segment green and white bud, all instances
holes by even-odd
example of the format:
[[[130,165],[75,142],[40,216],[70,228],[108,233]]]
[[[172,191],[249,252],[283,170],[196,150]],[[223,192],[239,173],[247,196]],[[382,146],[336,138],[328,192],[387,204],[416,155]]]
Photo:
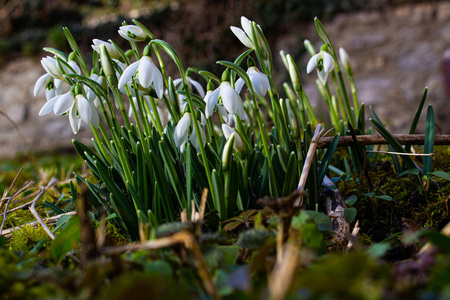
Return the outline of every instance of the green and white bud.
[[[111,58],[105,45],[100,45],[99,49],[100,51],[100,59],[103,72],[107,80],[111,87],[113,87],[117,86],[118,81],[117,80],[114,70]]]
[[[231,162],[234,144],[236,133],[232,133],[230,137],[228,138],[223,150],[222,157],[222,163],[223,171],[225,172],[229,170]]]

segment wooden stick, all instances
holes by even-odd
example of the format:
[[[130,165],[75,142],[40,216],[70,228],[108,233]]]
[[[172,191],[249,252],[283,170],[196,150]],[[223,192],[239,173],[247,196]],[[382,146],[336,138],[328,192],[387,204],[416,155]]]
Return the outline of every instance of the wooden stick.
[[[17,230],[21,228],[22,226],[29,225],[35,227],[36,227],[40,224],[36,221],[28,223],[22,225],[11,228],[6,229],[1,232],[1,235],[8,239],[12,237],[12,233]],[[62,217],[68,215],[76,215],[77,213],[76,211],[73,211],[66,213],[44,219],[43,221],[50,225],[56,223],[57,220]]]
[[[405,145],[424,145],[425,134],[394,134],[393,136],[400,144]],[[358,135],[357,138],[359,145],[379,145],[388,144],[386,140],[380,135]],[[450,145],[450,135],[435,135],[434,140],[434,145]],[[338,147],[350,146],[354,144],[351,136],[340,136],[337,146]],[[319,143],[319,148],[327,148],[334,137],[322,137]]]
[[[321,135],[324,132],[321,128],[321,124],[319,123],[316,127],[314,134],[311,141],[310,147],[307,154],[302,171],[297,190],[304,191],[305,186],[314,155],[320,143]],[[301,194],[294,204],[294,207],[298,207],[301,206],[303,199],[303,194]]]

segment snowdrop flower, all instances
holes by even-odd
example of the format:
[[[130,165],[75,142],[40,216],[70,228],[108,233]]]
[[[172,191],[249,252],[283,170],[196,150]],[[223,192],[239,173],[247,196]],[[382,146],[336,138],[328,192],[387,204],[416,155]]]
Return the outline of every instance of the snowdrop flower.
[[[313,56],[312,56],[307,65],[307,71],[308,75],[314,68],[318,68],[317,69],[318,76],[323,85],[325,86],[328,76],[329,73],[333,70],[334,66],[334,61],[332,56],[327,52],[323,50],[318,53]]]
[[[88,100],[81,94],[75,96],[72,90],[64,94],[56,96],[47,101],[41,109],[39,113],[40,116],[46,115],[52,111],[57,115],[68,113],[71,127],[74,134],[78,132],[82,121],[89,123],[98,128],[99,124],[99,119],[98,114],[93,104]]]
[[[94,39],[93,41],[93,45],[90,46],[98,53],[101,54],[100,51],[100,46],[104,45],[106,48],[109,54],[112,59],[117,59],[121,56],[119,52],[116,48],[112,43],[97,39]]]
[[[229,81],[223,81],[219,87],[213,92],[210,95],[205,101],[207,102],[205,112],[206,118],[208,118],[212,115],[220,97],[222,100],[223,105],[227,112],[233,114],[237,113],[242,120],[244,118],[243,114],[243,106],[242,101],[238,93],[232,87]]]
[[[62,72],[58,65],[58,63],[55,58],[48,56],[41,59],[41,64],[47,73],[54,78],[64,80],[64,77]]]
[[[61,81],[62,80],[53,78],[50,74],[47,73],[39,77],[35,84],[34,91],[34,96],[36,97],[42,88],[44,87],[46,100],[49,100],[55,96],[61,94]]]
[[[209,96],[210,97],[204,99],[206,103],[205,114],[206,118],[209,118],[213,113],[215,108],[218,103],[219,98],[221,98],[224,107],[228,114],[237,114],[242,119],[244,119],[244,111],[242,101],[239,95],[236,91],[231,85],[229,81],[229,72],[227,69],[222,76],[222,82],[219,87],[214,90]],[[221,113],[223,117],[224,114]]]
[[[152,85],[156,92],[158,98],[162,98],[163,94],[163,78],[161,73],[154,63],[149,55],[150,53],[150,46],[146,46],[144,50],[144,54],[140,60],[131,64],[123,71],[122,75],[119,80],[118,87],[119,89],[125,86],[129,82],[136,73],[139,80],[139,84],[145,89]]]
[[[224,135],[227,140],[231,137],[232,134],[235,134],[235,140],[234,138],[233,148],[238,152],[242,152],[245,150],[245,146],[243,141],[241,137],[237,131],[226,124],[222,124],[222,128]]]
[[[120,36],[127,40],[135,42],[144,41],[147,39],[147,35],[145,33],[139,26],[133,25],[120,26],[118,32]]]
[[[248,20],[246,17],[242,16],[241,19],[241,23],[242,29],[234,26],[229,26],[232,31],[241,42],[243,44],[247,47],[251,49],[255,49],[255,47],[252,36],[252,25],[253,21]],[[258,36],[258,40],[260,45],[262,44],[261,37]],[[255,25],[258,26],[260,30],[261,29],[259,25]]]
[[[179,147],[181,152],[185,152],[186,143],[188,140],[189,131],[191,124],[191,118],[192,118],[190,113],[185,113],[178,123],[175,128],[174,135],[174,139],[176,147]],[[200,152],[200,145],[198,142],[196,131],[194,125],[189,139],[192,145]],[[201,127],[199,126],[200,131],[200,135],[204,146],[206,141],[206,137],[205,133]]]
[[[100,100],[97,95],[91,88],[86,85],[84,85],[84,89],[86,96],[87,99],[95,105],[95,107],[99,107],[101,105]],[[106,90],[107,89],[106,78],[103,76],[101,76],[95,72],[92,72],[92,73],[89,78],[90,79],[96,82],[100,85]],[[105,104],[105,99],[103,101]]]
[[[200,96],[200,97],[204,98],[205,97],[205,93],[203,88],[199,82],[190,78],[191,77],[187,76],[188,84],[192,85]],[[178,78],[174,80],[173,81],[175,87],[182,86],[182,79],[180,78]]]
[[[253,87],[253,89],[258,96],[264,97],[269,89],[270,89],[270,84],[267,75],[259,71],[255,66],[252,66],[248,68],[247,73],[249,77]],[[242,78],[240,78],[236,81],[235,86],[237,93],[240,93],[243,86],[245,82]]]

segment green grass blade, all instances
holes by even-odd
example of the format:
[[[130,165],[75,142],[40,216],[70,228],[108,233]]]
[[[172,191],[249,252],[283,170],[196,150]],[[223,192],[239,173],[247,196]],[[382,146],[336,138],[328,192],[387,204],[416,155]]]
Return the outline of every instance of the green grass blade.
[[[435,122],[434,111],[432,105],[429,105],[428,108],[426,120],[425,134],[424,147],[424,154],[429,154],[433,152],[434,140],[435,126]],[[432,157],[430,156],[425,156],[423,159],[423,167],[422,174],[425,175],[431,172],[432,162]]]
[[[417,110],[410,128],[409,133],[410,134],[414,134],[416,130],[419,119],[425,102],[427,95],[428,87],[426,87],[423,94]]]
[[[321,185],[325,176],[332,159],[337,146],[339,139],[340,134],[336,134],[330,144],[323,158],[319,168],[318,184]]]

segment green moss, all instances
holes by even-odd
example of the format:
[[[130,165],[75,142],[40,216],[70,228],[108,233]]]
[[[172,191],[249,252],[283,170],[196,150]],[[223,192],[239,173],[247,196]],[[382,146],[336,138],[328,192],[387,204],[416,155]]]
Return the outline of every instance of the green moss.
[[[106,234],[105,241],[105,246],[115,246],[122,245],[126,244],[130,242],[124,235],[120,233],[118,228],[111,222],[107,222],[107,224],[105,230],[105,236]]]
[[[42,240],[47,240],[49,239],[43,228],[40,225],[36,228],[30,225],[24,225],[17,230],[12,233],[12,238],[8,241],[7,245],[11,250],[16,251],[20,251],[27,252],[31,250],[36,244]],[[44,242],[47,243],[48,241]]]
[[[29,210],[20,209],[9,213],[8,213],[6,217],[5,228],[11,228],[16,226],[23,225],[23,224],[35,221],[35,219]],[[3,217],[1,217],[0,220],[4,221],[3,220]]]

